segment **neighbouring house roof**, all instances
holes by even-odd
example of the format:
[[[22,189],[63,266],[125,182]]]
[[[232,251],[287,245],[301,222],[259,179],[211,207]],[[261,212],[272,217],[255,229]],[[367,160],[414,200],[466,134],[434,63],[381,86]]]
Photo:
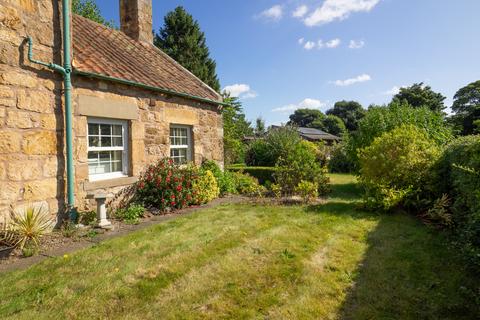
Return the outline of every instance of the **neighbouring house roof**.
[[[297,129],[300,135],[304,138],[308,140],[319,141],[319,140],[326,141],[340,141],[341,139],[340,137],[333,135],[318,129],[311,128],[299,127]]]
[[[220,95],[178,63],[152,44],[135,41],[120,31],[109,28],[77,15],[73,15],[73,32],[72,32],[74,56],[73,66],[76,71],[92,73],[139,83],[152,87],[160,88],[209,100],[221,102],[222,99]]]

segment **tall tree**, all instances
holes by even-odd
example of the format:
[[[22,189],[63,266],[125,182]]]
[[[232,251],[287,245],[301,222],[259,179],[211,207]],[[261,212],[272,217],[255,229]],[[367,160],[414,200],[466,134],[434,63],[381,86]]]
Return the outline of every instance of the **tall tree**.
[[[72,11],[76,14],[111,28],[115,28],[114,21],[108,21],[102,16],[101,12],[96,3],[95,0],[72,0]]]
[[[466,135],[480,133],[480,80],[467,85],[458,90],[454,97],[454,100],[452,110],[456,113],[453,118],[455,123],[460,127],[463,135]]]
[[[265,120],[260,117],[259,116],[256,120],[255,131],[255,133],[257,136],[261,136],[265,134],[266,133],[266,129]]]
[[[324,120],[325,116],[320,110],[314,109],[298,109],[290,116],[290,120],[287,124],[302,127],[312,127],[312,123],[316,124],[320,123]]]
[[[421,82],[405,88],[401,88],[399,93],[393,97],[392,101],[401,102],[406,101],[412,106],[416,108],[424,106],[435,112],[442,112],[446,108],[444,104],[445,97],[441,94],[433,91],[430,86],[425,85]]]
[[[245,153],[245,145],[243,141],[245,136],[253,135],[254,131],[251,127],[251,123],[246,120],[242,105],[239,99],[235,97],[224,96],[224,101],[230,105],[224,107],[223,112],[224,134],[224,148],[225,162],[228,164],[243,162]]]
[[[220,84],[216,72],[216,62],[210,58],[210,53],[206,43],[205,33],[201,31],[199,23],[183,7],[179,6],[173,11],[168,13],[164,19],[164,25],[156,35],[154,40],[154,44],[216,91],[220,92]]]
[[[361,104],[355,101],[347,101],[343,100],[335,103],[334,107],[326,112],[326,114],[338,117],[343,120],[345,126],[349,132],[355,131],[358,127],[358,122],[366,115],[366,111]]]
[[[323,130],[333,135],[340,137],[342,137],[347,131],[346,127],[342,119],[336,116],[332,115],[328,115],[324,120],[323,123]]]

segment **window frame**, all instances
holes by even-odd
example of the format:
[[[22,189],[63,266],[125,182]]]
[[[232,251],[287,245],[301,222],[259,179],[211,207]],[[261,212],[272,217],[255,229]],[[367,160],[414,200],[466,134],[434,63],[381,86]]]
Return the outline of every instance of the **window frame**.
[[[122,151],[122,171],[111,172],[107,173],[97,174],[90,174],[90,168],[88,176],[91,182],[121,178],[128,177],[129,169],[129,149],[130,151],[129,142],[129,124],[127,120],[123,120],[106,118],[91,117],[87,117],[87,160],[89,152],[114,151]],[[90,147],[89,142],[90,138],[88,124],[122,125],[122,133],[123,147]]]
[[[180,150],[186,150],[186,163],[193,161],[193,134],[192,132],[193,130],[192,126],[187,125],[175,124],[170,124],[169,133],[169,141],[170,149],[169,147],[170,154],[170,158],[172,158],[175,162],[175,158],[172,155],[172,151],[173,149]],[[187,144],[185,145],[173,145],[171,141],[171,139],[175,136],[172,136],[172,129],[186,129],[187,131]],[[184,163],[178,163],[181,164],[186,164]]]

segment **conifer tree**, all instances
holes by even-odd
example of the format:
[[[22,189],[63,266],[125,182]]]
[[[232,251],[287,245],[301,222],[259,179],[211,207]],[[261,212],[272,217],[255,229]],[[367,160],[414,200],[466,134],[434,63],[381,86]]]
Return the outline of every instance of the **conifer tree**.
[[[156,35],[154,40],[154,44],[183,66],[216,91],[220,92],[220,84],[216,72],[216,62],[210,58],[210,53],[206,43],[205,35],[201,30],[198,22],[183,7],[179,6],[173,11],[166,15],[164,21],[164,25]]]

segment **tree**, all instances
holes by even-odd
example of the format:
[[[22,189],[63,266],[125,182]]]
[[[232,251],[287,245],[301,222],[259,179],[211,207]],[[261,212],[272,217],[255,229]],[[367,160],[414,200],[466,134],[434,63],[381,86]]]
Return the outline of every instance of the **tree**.
[[[392,101],[397,102],[401,102],[405,101],[409,103],[412,107],[416,108],[421,107],[427,107],[431,110],[435,112],[442,112],[446,108],[444,104],[445,97],[441,94],[433,91],[430,86],[426,86],[423,82],[421,82],[405,88],[401,88],[399,93],[393,97]]]
[[[205,34],[201,31],[199,23],[182,7],[180,6],[173,11],[167,14],[164,19],[164,25],[160,30],[159,34],[155,34],[154,44],[187,69],[217,92],[220,92],[220,84],[216,72],[216,62],[210,58],[210,53],[206,43],[206,39]]]
[[[460,128],[463,135],[468,135],[478,133],[480,133],[480,80],[467,85],[458,90],[454,97],[452,109],[455,112],[454,121]]]
[[[246,120],[242,105],[238,98],[234,97],[225,96],[224,101],[230,105],[224,107],[223,111],[224,133],[224,150],[225,162],[228,164],[243,162],[245,153],[245,146],[243,141],[244,137],[253,134],[253,130],[251,127],[251,123]]]
[[[257,136],[261,136],[264,135],[266,131],[266,127],[264,119],[263,119],[260,117],[259,116],[256,120],[255,133]]]
[[[347,130],[350,132],[357,130],[358,126],[358,122],[365,116],[366,111],[361,104],[355,101],[340,101],[335,103],[334,108],[327,111],[326,114],[329,115],[336,116],[343,120]]]
[[[326,117],[325,116],[320,110],[312,109],[298,109],[291,115],[289,116],[290,120],[288,124],[291,125],[302,127],[312,127],[312,123],[314,123],[314,122],[318,125],[318,121],[322,121]]]
[[[102,16],[101,12],[96,3],[95,0],[72,0],[72,12],[76,14],[111,28],[115,28],[114,21],[108,21]]]
[[[333,135],[337,136],[342,137],[347,131],[346,127],[342,119],[336,116],[332,115],[329,115],[324,119],[323,123],[323,127],[325,131]]]

